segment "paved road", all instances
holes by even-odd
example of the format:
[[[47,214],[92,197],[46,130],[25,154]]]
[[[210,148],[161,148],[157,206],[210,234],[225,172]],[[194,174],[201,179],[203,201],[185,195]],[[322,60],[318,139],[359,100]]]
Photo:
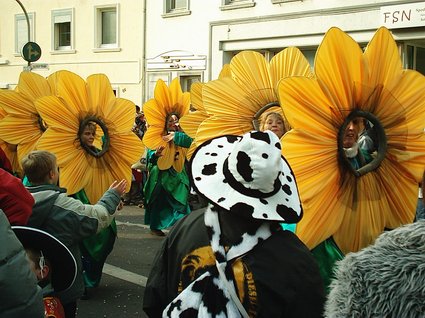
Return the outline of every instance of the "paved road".
[[[89,291],[90,300],[79,300],[77,316],[79,318],[118,317],[147,317],[142,309],[143,295],[145,289],[146,281],[150,271],[155,254],[162,242],[164,238],[153,236],[149,233],[149,228],[143,225],[144,210],[136,206],[125,206],[119,213],[116,218],[118,227],[118,238],[115,244],[114,249],[107,259],[101,283],[99,287]]]

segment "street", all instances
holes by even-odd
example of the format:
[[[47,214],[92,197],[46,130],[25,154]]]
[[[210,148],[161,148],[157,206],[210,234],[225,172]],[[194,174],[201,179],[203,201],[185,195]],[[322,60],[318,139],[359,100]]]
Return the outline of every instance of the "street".
[[[114,249],[108,258],[103,271],[104,272],[100,286],[94,289],[89,290],[89,300],[79,300],[77,314],[77,318],[117,317],[147,317],[142,308],[143,300],[143,296],[147,279],[156,253],[165,238],[151,235],[148,226],[144,226],[144,209],[134,206],[125,206],[122,210],[118,212],[116,219],[118,228],[118,237],[115,243]]]

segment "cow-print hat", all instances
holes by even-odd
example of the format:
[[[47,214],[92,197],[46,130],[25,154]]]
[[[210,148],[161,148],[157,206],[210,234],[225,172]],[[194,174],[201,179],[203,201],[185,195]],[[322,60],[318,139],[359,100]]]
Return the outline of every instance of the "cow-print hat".
[[[209,140],[197,148],[191,160],[191,173],[195,189],[200,194],[207,198],[211,202],[228,211],[239,214],[244,217],[289,223],[296,223],[302,218],[302,208],[294,175],[289,165],[281,153],[281,146],[278,138],[272,131],[253,131],[241,136],[234,136],[230,135],[219,137]]]

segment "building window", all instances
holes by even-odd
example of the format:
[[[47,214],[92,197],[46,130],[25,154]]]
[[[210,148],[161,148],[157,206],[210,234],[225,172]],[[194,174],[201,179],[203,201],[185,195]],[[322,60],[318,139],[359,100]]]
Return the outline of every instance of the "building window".
[[[26,18],[24,14],[19,14],[15,15],[15,55],[20,56],[23,46],[29,41],[27,40],[34,41],[35,35],[34,25],[35,13],[28,13],[28,17],[29,21],[30,29],[29,39],[28,38],[28,26]]]
[[[117,49],[119,46],[119,5],[113,6],[106,6],[96,7],[95,10],[96,23],[95,27],[96,31],[95,42],[95,47],[102,49],[110,49],[108,48]]]
[[[406,68],[415,70],[425,75],[425,43],[409,43],[404,45],[404,67]]]
[[[196,74],[192,75],[179,75],[179,78],[181,86],[183,92],[190,92],[191,87],[193,83],[200,82],[202,81],[202,75],[200,74]]]
[[[61,51],[68,50],[68,51],[73,49],[73,9],[67,9],[63,10],[56,10],[52,11],[52,39],[53,51]]]
[[[146,97],[146,101],[151,99],[154,98],[154,91],[158,80],[160,79],[164,81],[168,87],[171,81],[171,72],[154,72],[152,73],[147,73],[147,85],[145,86],[146,90],[145,95]]]
[[[189,9],[189,0],[164,0],[164,12],[163,17],[171,17],[184,15],[188,15],[191,13]]]
[[[255,6],[255,1],[251,0],[222,0],[222,6],[219,8],[222,10],[229,10],[236,9],[247,8]]]

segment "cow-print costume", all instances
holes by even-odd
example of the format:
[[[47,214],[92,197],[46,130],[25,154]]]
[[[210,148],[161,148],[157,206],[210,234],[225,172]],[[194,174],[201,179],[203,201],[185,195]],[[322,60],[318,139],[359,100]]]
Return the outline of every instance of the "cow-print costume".
[[[229,292],[227,286],[234,288],[232,269],[232,261],[248,252],[260,242],[267,239],[273,233],[273,223],[267,222],[263,223],[253,235],[244,233],[239,244],[231,246],[226,252],[224,246],[220,245],[223,240],[218,219],[218,211],[213,205],[209,205],[205,213],[205,223],[209,233],[211,246],[217,261],[217,265],[224,269],[228,283],[223,282],[216,267],[203,274],[191,284],[167,306],[163,313],[163,317],[241,317],[239,310],[232,300]]]
[[[294,176],[291,169],[281,154],[280,142],[276,135],[270,131],[265,132],[253,132],[246,134],[242,137],[236,136],[226,136],[213,139],[200,146],[192,157],[191,168],[195,189],[213,203],[209,205],[205,214],[205,224],[208,230],[211,247],[216,259],[216,265],[193,282],[179,295],[171,302],[163,312],[163,317],[236,317],[247,316],[246,311],[235,298],[237,297],[232,272],[232,262],[250,251],[260,242],[269,238],[276,229],[276,222],[260,222],[254,234],[244,233],[236,244],[224,247],[224,239],[222,235],[219,220],[219,213],[232,213],[237,214],[247,219],[251,218],[289,223],[296,223],[302,218],[302,209]],[[222,268],[222,275],[220,275],[218,268]]]

